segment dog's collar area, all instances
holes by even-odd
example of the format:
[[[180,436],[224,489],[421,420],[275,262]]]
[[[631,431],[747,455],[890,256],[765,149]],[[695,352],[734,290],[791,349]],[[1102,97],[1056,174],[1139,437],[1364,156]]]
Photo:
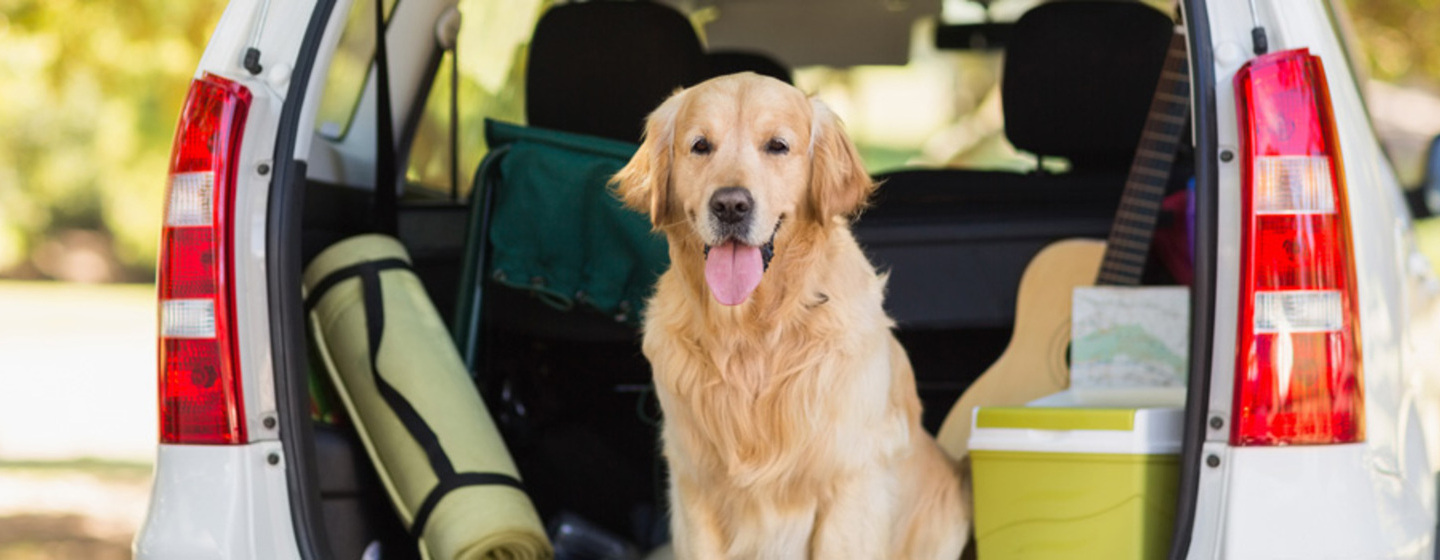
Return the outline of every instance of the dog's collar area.
[[[767,271],[774,256],[774,245],[776,236],[781,225],[783,224],[784,219],[782,216],[778,221],[769,240],[764,244],[760,248],[762,259],[763,271]],[[704,257],[708,258],[712,248],[711,245],[706,244],[703,248]]]

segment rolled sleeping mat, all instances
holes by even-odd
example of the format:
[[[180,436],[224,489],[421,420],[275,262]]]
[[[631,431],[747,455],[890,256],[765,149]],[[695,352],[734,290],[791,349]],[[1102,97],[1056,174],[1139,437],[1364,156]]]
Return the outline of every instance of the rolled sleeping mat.
[[[411,533],[418,538],[423,558],[439,560],[501,559],[508,560],[548,559],[554,556],[541,522],[519,478],[518,471],[453,344],[452,339],[410,265],[408,254],[396,239],[374,234],[349,238],[326,249],[312,261],[303,274],[308,321],[321,358],[393,504]]]

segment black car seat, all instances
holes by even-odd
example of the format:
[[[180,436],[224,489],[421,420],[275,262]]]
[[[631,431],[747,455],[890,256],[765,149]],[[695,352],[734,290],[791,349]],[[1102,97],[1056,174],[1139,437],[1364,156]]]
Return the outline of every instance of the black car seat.
[[[856,235],[878,266],[891,269],[887,306],[904,328],[1006,328],[1012,323],[1019,278],[1031,257],[1050,242],[1069,237],[1104,238],[1108,232],[1173,31],[1172,19],[1141,3],[1076,1],[1046,4],[1029,11],[1016,22],[1008,45],[1001,88],[1006,137],[1018,148],[1043,156],[1068,158],[1073,168],[1062,174],[937,169],[897,171],[877,178],[883,181],[871,206],[856,224]]]
[[[703,49],[692,25],[683,15],[669,7],[647,1],[596,1],[557,5],[545,13],[538,22],[530,46],[526,84],[526,112],[529,125],[638,143],[646,116],[677,88],[691,85],[707,77]]]
[[[753,72],[761,75],[773,77],[782,81],[793,84],[792,74],[789,68],[767,55],[758,52],[730,50],[709,51],[705,55],[708,77],[714,77],[741,72]]]

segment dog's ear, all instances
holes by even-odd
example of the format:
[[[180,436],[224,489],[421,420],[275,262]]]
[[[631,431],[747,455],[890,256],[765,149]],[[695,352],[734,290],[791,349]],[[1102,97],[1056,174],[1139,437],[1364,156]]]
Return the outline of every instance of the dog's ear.
[[[825,225],[838,216],[853,216],[862,209],[875,187],[855,147],[846,134],[838,117],[823,102],[812,98],[812,116],[810,146],[811,168],[808,199],[811,217]]]
[[[611,182],[615,187],[616,193],[627,207],[650,216],[653,227],[658,230],[672,222],[674,212],[670,205],[672,152],[675,120],[686,90],[680,89],[675,92],[648,116],[642,144],[629,162],[611,178]]]

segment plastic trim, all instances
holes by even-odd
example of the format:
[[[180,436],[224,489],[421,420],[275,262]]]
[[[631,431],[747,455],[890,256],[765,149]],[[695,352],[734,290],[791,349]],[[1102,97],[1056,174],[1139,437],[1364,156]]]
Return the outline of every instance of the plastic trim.
[[[1180,484],[1177,494],[1174,528],[1169,556],[1170,560],[1183,560],[1188,554],[1196,516],[1209,404],[1209,393],[1214,327],[1216,256],[1216,235],[1218,220],[1218,155],[1214,65],[1209,15],[1204,0],[1184,0],[1181,4],[1188,33],[1192,90],[1192,125],[1195,146],[1196,198],[1194,253],[1194,278],[1191,290],[1191,336],[1189,378],[1182,439]]]
[[[323,522],[312,427],[309,420],[309,386],[305,381],[307,356],[301,298],[301,266],[300,243],[289,242],[300,237],[307,164],[294,156],[302,113],[316,59],[336,4],[336,0],[317,0],[294,66],[285,103],[282,109],[275,146],[275,171],[271,185],[270,205],[267,211],[267,246],[270,317],[278,416],[280,422],[291,513],[297,546],[301,557],[310,560],[333,558]]]

